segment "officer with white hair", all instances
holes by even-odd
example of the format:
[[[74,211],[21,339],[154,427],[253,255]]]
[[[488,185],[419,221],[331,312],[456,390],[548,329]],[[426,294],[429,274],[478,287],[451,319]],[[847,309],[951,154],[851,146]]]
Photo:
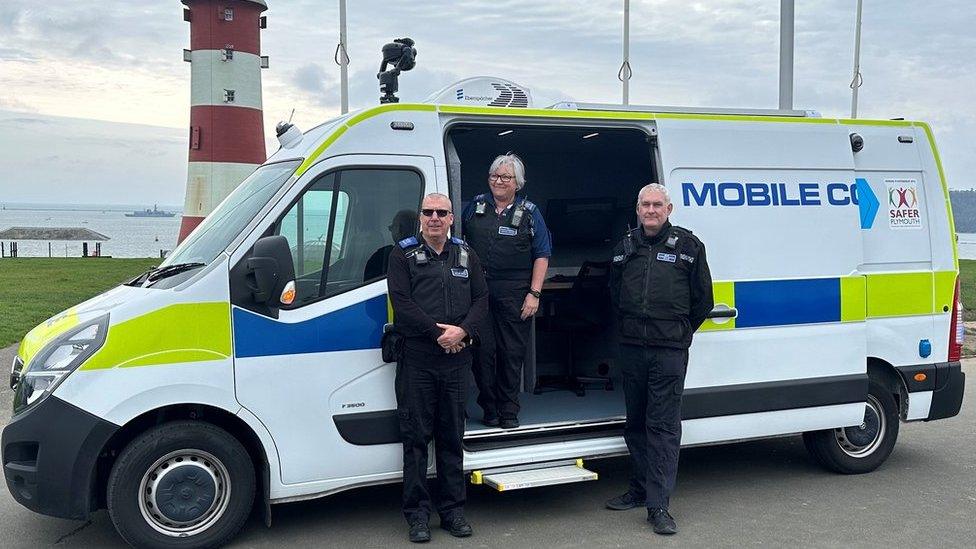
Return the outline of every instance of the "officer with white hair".
[[[623,377],[626,407],[625,439],[633,462],[633,471],[628,492],[609,500],[605,505],[613,511],[647,506],[647,519],[655,533],[665,535],[677,533],[676,523],[669,512],[669,499],[675,485],[681,436],[681,401],[692,337],[713,308],[713,290],[704,245],[691,231],[671,224],[669,218],[673,208],[667,188],[657,183],[644,186],[638,193],[636,211],[640,226],[627,234],[615,249],[612,263],[611,296],[618,314],[620,337],[619,361]]]
[[[522,192],[526,181],[524,164],[518,156],[510,152],[494,159],[488,171],[488,184],[490,192],[474,197],[462,213],[464,238],[482,260],[489,289],[489,306],[492,329],[486,329],[475,355],[473,370],[479,390],[478,402],[484,411],[483,423],[488,426],[499,426],[505,429],[518,427],[520,377],[531,326],[531,317],[536,313],[551,253],[551,238],[541,212]]]

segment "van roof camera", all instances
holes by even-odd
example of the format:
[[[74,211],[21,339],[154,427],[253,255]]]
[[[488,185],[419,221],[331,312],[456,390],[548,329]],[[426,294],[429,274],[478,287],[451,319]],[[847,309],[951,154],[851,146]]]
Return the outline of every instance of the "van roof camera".
[[[377,76],[380,82],[380,90],[383,95],[380,98],[380,103],[398,103],[399,99],[394,95],[398,90],[398,77],[402,71],[408,71],[415,67],[417,51],[414,47],[415,42],[409,38],[398,38],[382,47],[383,59]],[[388,65],[392,65],[393,69],[387,70]]]

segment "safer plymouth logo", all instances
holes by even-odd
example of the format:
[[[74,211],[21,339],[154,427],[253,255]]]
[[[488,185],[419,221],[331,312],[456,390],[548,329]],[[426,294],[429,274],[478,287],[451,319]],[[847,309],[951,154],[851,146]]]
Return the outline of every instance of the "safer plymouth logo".
[[[918,229],[922,227],[921,212],[919,207],[919,195],[917,181],[913,179],[886,179],[885,183],[888,191],[888,207],[889,227],[893,229]]]

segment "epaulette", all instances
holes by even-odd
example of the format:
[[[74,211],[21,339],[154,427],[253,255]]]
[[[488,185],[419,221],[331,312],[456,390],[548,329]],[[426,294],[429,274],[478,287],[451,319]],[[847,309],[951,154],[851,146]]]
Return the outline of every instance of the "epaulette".
[[[401,249],[406,249],[410,247],[415,246],[419,244],[419,242],[416,236],[412,236],[399,241],[398,244]]]
[[[533,211],[536,207],[536,205],[532,202],[527,199],[523,201],[525,209],[529,211]]]
[[[463,246],[467,246],[467,243],[462,239],[461,238],[452,236],[451,238],[451,242],[458,245]]]

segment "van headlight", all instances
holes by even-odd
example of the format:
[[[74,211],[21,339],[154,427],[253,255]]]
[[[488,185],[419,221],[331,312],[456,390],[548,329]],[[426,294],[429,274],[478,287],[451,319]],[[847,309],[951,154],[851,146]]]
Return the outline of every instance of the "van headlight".
[[[40,401],[53,391],[67,375],[76,369],[96,352],[104,344],[110,316],[106,314],[80,325],[58,336],[49,343],[27,364],[25,369],[18,371],[16,360],[11,373],[11,386],[15,388],[14,407],[15,414]]]

